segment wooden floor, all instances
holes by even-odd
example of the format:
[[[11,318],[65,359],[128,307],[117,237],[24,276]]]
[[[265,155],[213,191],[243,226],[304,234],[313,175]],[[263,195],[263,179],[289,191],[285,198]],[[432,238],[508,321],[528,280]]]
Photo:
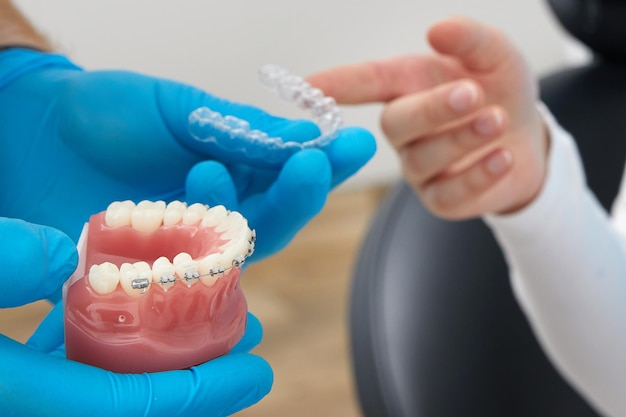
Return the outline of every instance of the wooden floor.
[[[272,392],[259,404],[236,415],[240,417],[355,417],[360,415],[351,378],[347,333],[347,302],[352,268],[359,244],[384,191],[380,189],[344,191],[332,194],[323,212],[307,226],[285,250],[271,258],[249,267],[243,276],[242,283],[251,311],[260,319],[264,327],[264,340],[255,352],[267,359],[274,370],[275,380]],[[36,303],[22,308],[0,310],[0,333],[21,341],[25,341],[49,308],[45,303]]]

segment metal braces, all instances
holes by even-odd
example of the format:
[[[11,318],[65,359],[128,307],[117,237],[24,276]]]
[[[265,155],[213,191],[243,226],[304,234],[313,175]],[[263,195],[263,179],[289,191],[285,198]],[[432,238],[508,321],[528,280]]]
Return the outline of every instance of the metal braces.
[[[183,277],[178,277],[172,273],[162,275],[159,281],[152,281],[148,278],[138,278],[131,280],[131,288],[133,289],[140,290],[139,294],[144,295],[147,291],[149,286],[155,284],[161,284],[165,292],[178,281],[186,281],[189,288],[203,276],[220,277],[229,270],[236,268],[241,268],[244,264],[247,258],[251,256],[254,250],[254,244],[256,240],[256,231],[252,230],[249,242],[248,252],[244,255],[239,255],[234,258],[231,266],[225,268],[221,267],[211,268],[209,272],[205,274],[200,274],[197,270],[193,271],[186,271]]]

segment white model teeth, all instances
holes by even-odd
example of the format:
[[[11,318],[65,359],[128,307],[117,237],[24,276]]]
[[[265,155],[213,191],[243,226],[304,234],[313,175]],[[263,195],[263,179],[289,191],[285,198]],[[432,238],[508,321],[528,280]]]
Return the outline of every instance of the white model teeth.
[[[105,223],[110,227],[116,227],[129,226],[131,223],[131,216],[136,207],[133,201],[127,200],[125,201],[120,201],[112,202],[108,207],[105,214]]]
[[[125,293],[133,297],[138,297],[146,293],[150,288],[149,284],[152,279],[152,272],[147,262],[140,261],[132,264],[125,262],[120,267],[120,285]]]
[[[178,201],[173,201],[166,205],[166,208],[164,212],[163,225],[166,226],[172,226],[181,222],[183,217],[184,212],[188,209],[186,203]]]
[[[173,264],[165,257],[160,257],[153,263],[152,272],[152,282],[159,283],[161,284],[163,289],[166,291],[170,288],[175,284],[176,274],[176,270]]]
[[[187,225],[193,225],[199,223],[203,218],[208,211],[207,206],[199,203],[195,203],[190,205],[187,210],[183,213],[182,222]]]
[[[198,268],[198,262],[193,260],[191,256],[188,253],[182,252],[174,257],[173,262],[178,278],[184,280],[189,288],[198,281],[200,274]]]
[[[205,285],[210,286],[212,285],[223,275],[227,268],[231,266],[232,261],[228,259],[222,253],[215,253],[207,256],[198,262],[198,266],[200,275],[200,279]]]
[[[105,216],[105,224],[110,227],[131,227],[139,232],[152,233],[162,226],[172,226],[181,225],[208,228],[214,228],[215,232],[224,243],[218,248],[219,252],[210,254],[203,258],[194,260],[190,254],[182,251],[170,261],[167,257],[161,257],[154,261],[151,268],[147,262],[123,263],[120,267],[108,262],[92,266],[89,275],[89,282],[96,292],[103,295],[111,293],[119,286],[130,296],[136,297],[146,294],[153,284],[159,284],[165,292],[179,281],[189,287],[201,280],[204,285],[211,286],[229,269],[240,267],[253,252],[255,237],[254,233],[248,226],[247,221],[240,213],[228,210],[223,206],[210,207],[199,203],[188,205],[176,200],[166,205],[163,201],[152,202],[144,200],[136,205],[131,201],[110,203]]]
[[[225,257],[231,259],[236,263],[242,262],[240,256],[246,257],[250,255],[253,248],[253,242],[251,231],[247,225],[247,221],[239,212],[231,212],[221,224],[216,227],[216,231],[222,233],[220,236],[228,241],[220,247]]]
[[[204,216],[201,222],[201,227],[215,227],[221,224],[227,217],[229,212],[224,206],[220,205],[209,208],[207,212]]]
[[[217,233],[222,233],[222,237],[229,238],[234,235],[238,234],[243,227],[247,228],[247,221],[240,213],[236,212],[231,212],[226,215],[219,224],[214,227]]]
[[[215,227],[221,224],[230,212],[223,206],[219,205],[210,208],[203,204],[195,203],[188,206],[184,202],[173,201],[166,205],[163,201],[152,202],[148,201],[142,201],[136,205],[131,200],[121,202],[114,202],[109,205],[105,214],[105,224],[109,227],[113,228],[129,226],[140,232],[151,233],[162,226],[173,226],[181,223],[185,225],[195,225],[199,223],[203,227]]]
[[[153,202],[149,201],[141,201],[136,207],[131,216],[131,225],[135,230],[146,233],[151,233],[158,229],[163,223],[165,207],[165,203],[162,201]]]
[[[115,264],[109,262],[105,262],[101,264],[91,266],[89,273],[89,284],[98,294],[105,295],[114,291],[117,287],[120,280],[120,272],[118,268]]]

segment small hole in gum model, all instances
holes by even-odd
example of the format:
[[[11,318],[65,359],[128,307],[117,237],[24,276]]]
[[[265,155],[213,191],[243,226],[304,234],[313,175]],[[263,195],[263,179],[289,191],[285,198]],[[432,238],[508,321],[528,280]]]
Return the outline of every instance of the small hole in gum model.
[[[247,304],[239,284],[242,261],[254,247],[254,232],[249,229],[244,218],[234,211],[232,217],[222,206],[201,208],[178,203],[176,207],[182,214],[190,208],[194,217],[203,216],[201,220],[186,225],[180,215],[178,222],[165,221],[155,228],[155,218],[167,218],[159,214],[167,209],[163,202],[142,202],[136,205],[131,202],[111,203],[107,211],[93,215],[85,226],[78,245],[80,256],[77,270],[64,286],[63,296],[64,306],[66,348],[67,358],[119,373],[138,373],[185,369],[227,353],[239,341],[246,328]]]

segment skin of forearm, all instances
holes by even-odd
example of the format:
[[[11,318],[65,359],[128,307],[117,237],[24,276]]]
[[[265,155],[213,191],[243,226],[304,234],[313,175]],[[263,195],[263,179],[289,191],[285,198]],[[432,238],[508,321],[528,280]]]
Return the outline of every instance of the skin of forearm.
[[[39,33],[36,29],[17,8],[10,0],[0,0],[0,49],[15,47],[24,47],[49,52],[53,49],[47,39]]]

